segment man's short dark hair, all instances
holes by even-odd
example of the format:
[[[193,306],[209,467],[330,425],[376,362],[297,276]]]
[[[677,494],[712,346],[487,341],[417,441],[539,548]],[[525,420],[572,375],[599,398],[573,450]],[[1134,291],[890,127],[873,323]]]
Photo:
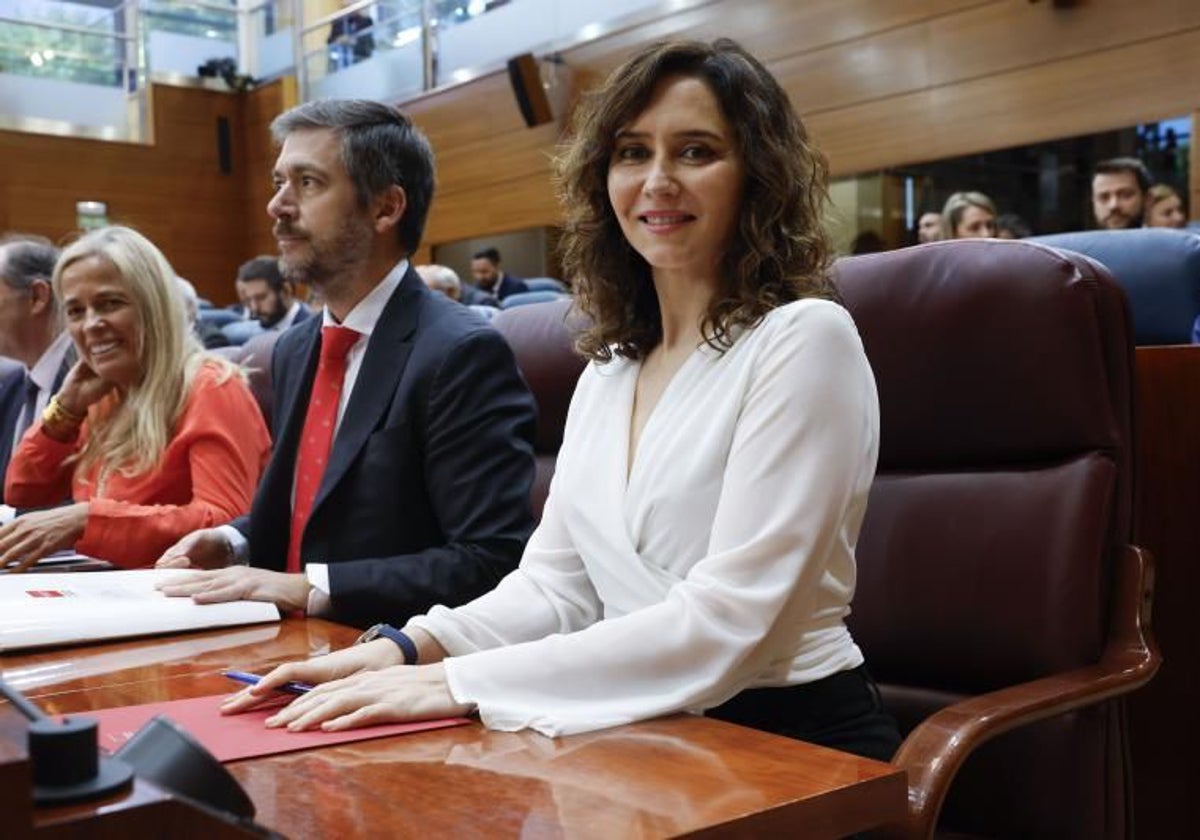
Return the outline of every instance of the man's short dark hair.
[[[494,264],[500,264],[501,258],[499,251],[493,247],[489,247],[476,252],[471,259],[484,259],[488,260]]]
[[[0,275],[9,287],[19,291],[26,291],[37,280],[43,280],[49,283],[59,256],[59,250],[47,239],[33,235],[15,234],[8,234],[0,239],[0,244],[4,249],[4,258],[0,268]]]
[[[406,114],[391,106],[370,100],[330,100],[309,101],[278,116],[271,124],[272,136],[280,145],[292,131],[331,128],[341,138],[341,159],[355,187],[359,206],[365,208],[373,197],[393,186],[402,186],[406,197],[406,208],[397,228],[399,242],[408,254],[414,253],[419,245],[434,192],[434,167],[433,154],[427,139]]]
[[[1116,157],[1099,162],[1095,167],[1093,175],[1131,173],[1135,176],[1141,192],[1146,192],[1153,183],[1153,179],[1146,165],[1139,159],[1132,157]]]
[[[241,265],[237,273],[237,280],[243,282],[257,280],[262,280],[266,281],[270,289],[277,293],[282,290],[285,281],[280,271],[277,258],[270,256],[259,256]]]

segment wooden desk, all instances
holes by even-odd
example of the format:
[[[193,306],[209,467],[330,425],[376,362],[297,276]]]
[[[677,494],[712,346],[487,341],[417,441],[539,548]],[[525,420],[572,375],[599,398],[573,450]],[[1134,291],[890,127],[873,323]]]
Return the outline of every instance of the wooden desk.
[[[898,819],[905,813],[907,791],[903,772],[884,764],[704,718],[680,716],[555,740],[531,733],[495,733],[475,725],[236,762],[228,766],[255,802],[258,822],[291,837],[378,836],[598,837],[719,836],[781,834],[836,838]],[[5,678],[53,714],[225,692],[232,686],[219,672],[226,667],[264,670],[273,664],[338,648],[352,641],[357,632],[318,620],[288,620],[280,624],[9,657],[0,661]],[[137,823],[111,823],[136,803],[161,805],[170,798],[140,780],[134,791],[95,803],[33,812],[36,834],[95,829],[87,820],[109,820],[107,831],[136,829]],[[0,778],[10,779],[0,805],[10,820],[21,806],[11,797],[26,790],[11,763],[20,726],[15,711],[0,703]],[[149,828],[200,826],[161,807]]]

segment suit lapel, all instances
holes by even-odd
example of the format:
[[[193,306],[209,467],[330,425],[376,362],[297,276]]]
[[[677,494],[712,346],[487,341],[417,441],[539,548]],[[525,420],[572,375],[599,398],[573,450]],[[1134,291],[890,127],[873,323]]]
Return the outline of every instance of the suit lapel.
[[[348,404],[334,441],[330,458],[314,503],[312,517],[347,471],[391,405],[411,352],[424,294],[428,294],[421,279],[410,268],[386,305],[372,333]]]
[[[23,403],[24,379],[24,367],[14,364],[11,370],[5,370],[0,383],[0,501],[3,497],[3,474],[11,457],[13,438]]]

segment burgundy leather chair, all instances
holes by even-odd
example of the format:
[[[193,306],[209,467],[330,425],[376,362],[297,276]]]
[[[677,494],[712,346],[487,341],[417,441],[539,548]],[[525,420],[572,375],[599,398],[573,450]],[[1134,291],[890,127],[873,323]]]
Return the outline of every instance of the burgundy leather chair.
[[[877,379],[881,406],[880,462],[857,552],[859,577],[850,624],[890,710],[907,738],[893,761],[909,772],[910,819],[885,834],[912,838],[944,833],[999,837],[1113,838],[1130,836],[1129,763],[1123,704],[1113,698],[1146,683],[1158,667],[1159,656],[1146,627],[1150,587],[1149,557],[1131,545],[1133,339],[1129,310],[1121,290],[1098,263],[1025,242],[961,240],[839,260],[834,280],[858,326]]]
[[[270,432],[273,412],[273,389],[271,363],[275,342],[282,333],[275,331],[269,331],[253,337],[243,344],[217,348],[214,352],[224,356],[245,369],[249,387],[259,406],[268,429]]]
[[[536,474],[531,496],[534,516],[540,518],[549,488],[572,394],[586,361],[573,350],[572,335],[579,322],[572,323],[572,298],[561,298],[547,302],[537,303],[501,310],[490,322],[506,339],[514,352],[518,366],[537,403],[538,417],[535,444]]]

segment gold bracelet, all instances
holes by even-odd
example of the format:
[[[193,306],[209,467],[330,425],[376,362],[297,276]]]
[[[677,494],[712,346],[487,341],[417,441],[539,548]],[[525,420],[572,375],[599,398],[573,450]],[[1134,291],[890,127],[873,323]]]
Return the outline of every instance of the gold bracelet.
[[[85,415],[78,415],[63,406],[56,395],[53,395],[47,405],[42,416],[43,423],[51,428],[60,429],[67,427],[78,427],[85,418]]]

